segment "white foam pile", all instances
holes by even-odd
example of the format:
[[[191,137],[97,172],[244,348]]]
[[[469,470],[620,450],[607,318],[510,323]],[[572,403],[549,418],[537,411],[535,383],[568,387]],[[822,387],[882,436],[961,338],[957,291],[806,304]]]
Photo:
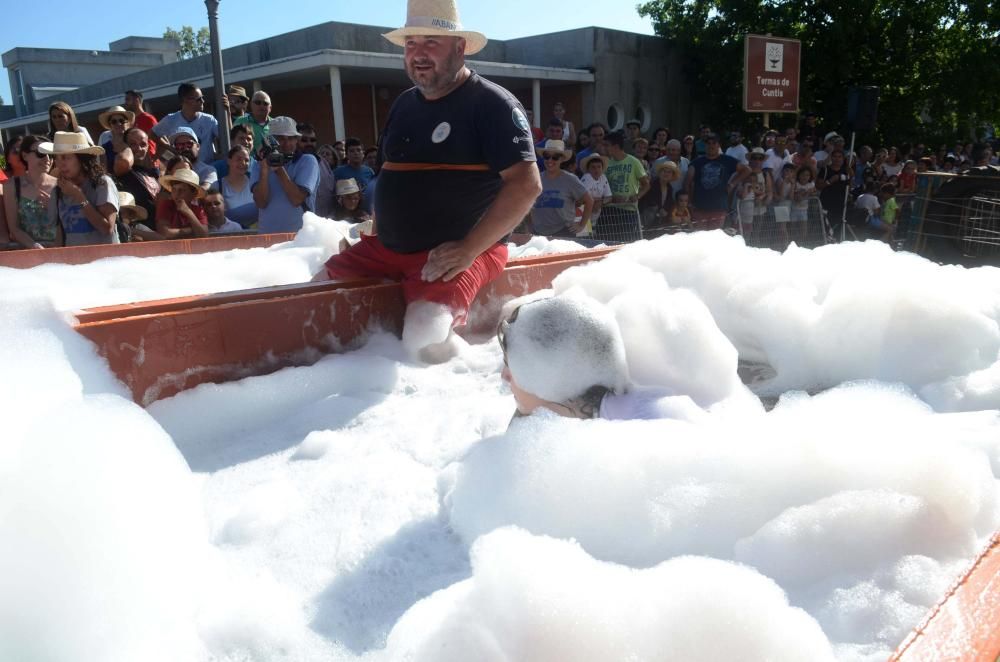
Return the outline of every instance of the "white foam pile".
[[[409,361],[399,339],[376,332],[360,350],[233,383],[201,386],[142,409],[132,403],[88,342],[75,334],[62,311],[94,305],[307,280],[340,239],[313,222],[294,242],[274,248],[180,257],[105,260],[82,266],[0,272],[0,660],[539,660],[885,660],[1000,526],[1000,272],[938,266],[871,242],[773,254],[716,233],[664,238],[630,247],[599,263],[565,272],[553,286],[560,296],[589,296],[612,311],[622,331],[633,381],[689,395],[705,415],[679,421],[575,421],[542,414],[510,422],[514,402],[500,378],[501,354],[496,341],[471,345],[449,363],[424,368]],[[737,357],[771,365],[776,376],[754,388],[781,398],[766,412],[736,377]],[[553,250],[537,240],[531,250]]]

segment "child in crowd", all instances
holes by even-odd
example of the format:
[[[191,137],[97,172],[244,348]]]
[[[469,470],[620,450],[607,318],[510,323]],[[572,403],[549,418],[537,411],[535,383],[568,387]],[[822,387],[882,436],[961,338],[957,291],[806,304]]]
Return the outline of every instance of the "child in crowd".
[[[750,174],[740,185],[740,217],[741,229],[744,236],[748,236],[752,231],[755,217],[762,217],[765,213],[773,195],[770,173],[764,170],[763,166],[766,155],[762,148],[756,147],[748,154],[748,161],[750,168]]]
[[[594,153],[582,159],[580,166],[584,173],[581,179],[581,183],[593,199],[593,206],[591,214],[591,221],[576,236],[581,237],[588,237],[592,235],[592,226],[598,222],[601,211],[603,205],[611,202],[612,196],[610,185],[604,171],[607,165],[607,157]]]
[[[878,194],[879,186],[873,181],[866,182],[864,193],[859,196],[855,202],[855,207],[859,209],[863,209],[867,212],[868,224],[876,227],[878,222],[877,220],[881,210]],[[873,219],[877,219],[873,223]]]
[[[118,191],[120,219],[129,229],[130,238],[132,242],[161,240],[165,238],[146,224],[148,213],[146,209],[137,205],[134,197],[131,193],[124,191]]]
[[[883,241],[890,241],[895,231],[895,227],[897,218],[898,204],[895,198],[896,188],[893,184],[886,184],[881,187],[879,196],[882,210],[880,219],[883,227],[878,229],[884,230]]]
[[[815,186],[813,169],[808,165],[801,165],[796,172],[796,181],[793,192],[791,210],[791,222],[797,223],[797,228],[802,239],[806,239],[809,204],[811,199],[816,197],[817,191]]]
[[[782,166],[779,177],[774,184],[774,217],[781,239],[783,249],[791,242],[788,232],[788,224],[791,220],[791,211],[796,181],[796,166],[789,162]]]
[[[912,160],[907,160],[904,164],[903,168],[899,175],[899,193],[914,193],[916,190],[916,185],[917,163]]]
[[[685,192],[678,192],[675,197],[674,207],[671,212],[672,223],[683,228],[691,228],[691,212],[689,204],[689,195]]]

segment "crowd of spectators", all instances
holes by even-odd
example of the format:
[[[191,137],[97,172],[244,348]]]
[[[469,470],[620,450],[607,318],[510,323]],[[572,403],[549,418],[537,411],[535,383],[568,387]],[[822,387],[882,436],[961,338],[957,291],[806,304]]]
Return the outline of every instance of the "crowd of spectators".
[[[98,115],[104,131],[95,143],[68,103],[58,101],[49,106],[49,135],[18,136],[5,144],[0,237],[25,247],[145,241],[247,231],[294,232],[301,228],[306,210],[331,219],[371,224],[373,190],[379,166],[377,149],[354,137],[319,145],[315,126],[273,113],[272,100],[264,90],[248,96],[242,87],[231,85],[225,98],[229,125],[221,128],[215,116],[202,112],[205,97],[196,85],[184,82],[177,90],[178,110],[158,119],[145,110],[141,91],[127,90],[123,103]],[[720,134],[703,124],[696,133],[675,135],[663,125],[644,135],[639,120],[627,121],[623,130],[611,131],[599,121],[579,130],[567,119],[565,104],[555,103],[542,129],[532,128],[543,188],[524,226],[529,233],[626,241],[655,233],[719,228],[732,217],[745,236],[766,215],[774,221],[783,245],[805,234],[811,206],[821,210],[830,223],[861,213],[876,235],[891,240],[900,210],[899,201],[915,191],[919,172],[961,173],[971,167],[998,163],[990,143],[959,142],[934,149],[922,144],[874,147],[863,144],[850,154],[841,133],[823,130],[815,113],[784,130],[768,129],[749,140],[737,129]],[[229,131],[229,153],[217,153],[220,131]]]
[[[183,83],[177,90],[178,109],[158,119],[145,109],[141,91],[126,91],[123,105],[111,107],[97,117],[104,131],[95,142],[69,105],[60,100],[50,105],[48,135],[17,136],[5,145],[0,212],[0,245],[9,241],[26,248],[163,240],[250,231],[263,233],[294,232],[302,228],[304,212],[311,211],[328,218],[363,224],[371,218],[371,186],[378,168],[376,149],[355,138],[319,145],[314,125],[272,113],[271,97],[262,90],[249,97],[243,87],[230,85],[224,102],[229,114],[226,128],[213,115],[203,112],[205,99],[197,84]],[[220,132],[227,130],[231,147],[227,153],[218,153]]]

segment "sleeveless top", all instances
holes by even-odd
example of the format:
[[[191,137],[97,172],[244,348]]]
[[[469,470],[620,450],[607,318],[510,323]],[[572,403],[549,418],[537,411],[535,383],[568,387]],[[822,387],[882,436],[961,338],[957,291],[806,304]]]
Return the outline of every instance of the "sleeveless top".
[[[22,178],[18,177],[14,179],[17,201],[18,227],[35,241],[41,243],[55,243],[57,239],[57,225],[50,221],[47,209],[40,201],[23,197],[20,192]]]

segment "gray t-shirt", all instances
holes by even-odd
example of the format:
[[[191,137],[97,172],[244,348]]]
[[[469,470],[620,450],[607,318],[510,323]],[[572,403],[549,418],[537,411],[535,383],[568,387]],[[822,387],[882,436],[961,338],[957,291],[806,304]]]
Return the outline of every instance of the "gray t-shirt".
[[[534,206],[531,210],[531,220],[534,232],[538,235],[550,235],[560,232],[575,221],[576,206],[586,193],[586,189],[576,176],[562,170],[559,177],[552,179],[544,172],[541,176],[543,190],[535,202]]]
[[[54,190],[52,195],[59,203],[49,205],[49,217],[51,221],[60,223],[64,233],[66,246],[101,244],[120,244],[117,229],[113,227],[108,235],[97,230],[86,217],[83,206],[75,203],[68,198]],[[89,203],[95,207],[111,203],[117,211],[119,206],[117,189],[112,179],[104,174],[96,187],[87,179],[80,187]]]

